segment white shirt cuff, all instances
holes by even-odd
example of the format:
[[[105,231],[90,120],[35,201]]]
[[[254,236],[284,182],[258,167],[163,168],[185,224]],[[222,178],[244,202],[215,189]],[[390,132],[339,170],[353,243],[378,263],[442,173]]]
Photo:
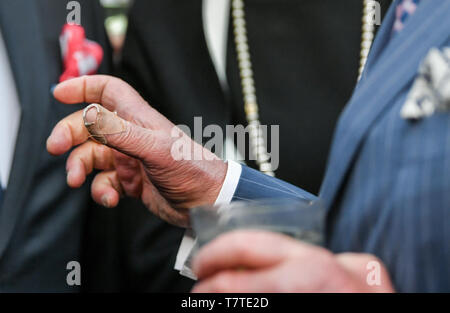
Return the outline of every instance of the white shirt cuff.
[[[229,159],[226,164],[228,164],[226,176],[224,182],[217,198],[214,204],[216,205],[221,204],[226,204],[230,203],[234,195],[236,189],[239,182],[242,170],[242,166],[238,163]],[[187,229],[182,240],[177,254],[175,266],[175,270],[182,271],[187,260],[196,242],[195,234],[192,229]]]
[[[241,176],[242,168],[241,164],[231,160],[228,160],[227,163],[228,164],[226,176],[224,182],[217,198],[214,205],[222,204],[226,204],[230,203],[233,197]]]

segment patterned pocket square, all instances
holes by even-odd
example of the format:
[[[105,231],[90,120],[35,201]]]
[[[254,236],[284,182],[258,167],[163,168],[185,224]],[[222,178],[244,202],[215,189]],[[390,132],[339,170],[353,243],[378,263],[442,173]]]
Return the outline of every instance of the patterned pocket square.
[[[441,51],[435,47],[431,49],[420,66],[415,80],[404,104],[401,111],[401,117],[405,119],[416,120],[430,116],[437,111],[450,111],[450,47],[446,47]]]

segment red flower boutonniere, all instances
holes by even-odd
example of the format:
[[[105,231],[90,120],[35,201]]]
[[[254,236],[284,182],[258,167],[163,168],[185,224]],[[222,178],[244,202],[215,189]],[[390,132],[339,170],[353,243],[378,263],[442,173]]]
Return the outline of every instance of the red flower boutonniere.
[[[99,44],[93,41],[86,39],[84,28],[82,26],[75,24],[65,24],[59,39],[64,68],[63,74],[60,77],[59,82],[62,82],[66,80],[84,75],[90,75],[96,73],[103,59],[103,49]]]

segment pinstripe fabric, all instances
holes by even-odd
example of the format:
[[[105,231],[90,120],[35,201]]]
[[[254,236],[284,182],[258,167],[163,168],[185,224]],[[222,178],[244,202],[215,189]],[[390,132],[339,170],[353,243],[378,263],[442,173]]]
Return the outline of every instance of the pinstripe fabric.
[[[376,39],[362,79],[341,117],[336,130],[327,170],[320,195],[329,208],[327,223],[328,247],[335,252],[351,251],[372,253],[379,257],[387,266],[397,290],[403,292],[432,291],[450,291],[450,112],[440,112],[415,122],[404,120],[400,117],[400,112],[421,61],[432,47],[450,46],[450,0],[423,0],[402,31],[389,41],[395,17],[394,4],[388,13]],[[281,183],[294,194],[293,186],[250,171],[244,168],[235,194],[235,198],[278,197],[285,197],[286,192],[281,193],[266,186],[279,188]],[[261,190],[255,182],[267,185]]]
[[[250,201],[258,199],[273,198],[274,195],[279,198],[294,199],[316,199],[315,196],[305,191],[283,181],[264,174],[260,172],[245,166],[243,166],[241,176],[232,200]]]

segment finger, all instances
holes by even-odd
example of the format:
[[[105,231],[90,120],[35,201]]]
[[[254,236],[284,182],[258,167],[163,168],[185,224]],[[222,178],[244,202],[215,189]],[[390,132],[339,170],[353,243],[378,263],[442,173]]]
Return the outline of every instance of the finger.
[[[111,110],[115,110],[118,104],[112,97],[108,96],[108,92],[114,95],[119,95],[127,92],[129,87],[126,83],[119,79],[111,76],[101,75],[93,75],[91,76],[83,76],[64,81],[56,86],[53,91],[53,95],[58,101],[69,104],[73,104],[83,102],[91,103],[94,102],[98,102]],[[115,90],[120,92],[116,93]]]
[[[62,120],[54,127],[51,134],[47,140],[47,149],[50,154],[55,155],[60,155],[69,151],[72,147],[80,144],[84,142],[89,138],[89,134],[87,130],[84,126],[82,115],[83,115],[83,111],[78,111],[73,113]]]
[[[115,150],[113,153],[115,161],[117,175],[121,184],[125,194],[132,197],[139,197],[142,192],[142,184],[141,163],[137,160]]]
[[[89,103],[99,103],[110,111],[116,111],[122,117],[127,120],[148,121],[152,119],[142,117],[149,114],[156,113],[148,104],[132,87],[122,80],[115,77],[103,75],[89,75],[67,80],[57,85],[53,92],[54,97],[58,100],[64,103],[72,104],[84,102]]]
[[[164,132],[147,129],[126,121],[116,114],[97,104],[94,104],[86,108],[85,121],[88,125],[88,130],[91,136],[97,140],[133,158],[150,163],[152,163],[154,156],[166,155],[170,155],[170,147],[172,139]]]
[[[282,261],[291,251],[291,249],[295,249],[297,242],[290,238],[283,235],[267,232],[246,230],[248,231],[235,231],[220,236],[202,249],[194,260],[194,271],[200,279],[210,276],[220,271],[239,268],[254,269],[265,267],[272,266]]]
[[[259,293],[276,292],[276,288],[273,283],[280,279],[280,277],[275,277],[273,268],[269,270],[261,271],[237,271],[229,270],[221,272],[196,284],[192,290],[193,293]]]
[[[390,276],[387,270],[382,261],[375,256],[374,255],[358,253],[342,253],[336,255],[336,259],[339,264],[349,273],[356,277],[358,281],[364,282],[364,286],[368,292],[394,292]],[[379,283],[371,285],[367,284],[368,274],[372,271],[379,271]]]
[[[72,151],[66,163],[67,179],[68,185],[73,188],[78,188],[83,184],[86,178],[94,169],[105,170],[109,170],[114,169],[114,159],[112,149],[93,141],[88,141],[78,147]]]
[[[96,175],[92,184],[91,189],[91,195],[95,202],[109,208],[112,208],[118,205],[121,195],[123,194],[121,186],[115,171],[105,171]]]
[[[176,210],[173,206],[166,198],[162,196],[160,192],[153,184],[145,173],[143,173],[143,184],[146,187],[142,189],[142,194],[141,199],[145,206],[154,214],[158,217],[165,221],[169,223],[177,226],[186,228],[190,226],[189,213],[188,214],[189,209],[177,208]]]

